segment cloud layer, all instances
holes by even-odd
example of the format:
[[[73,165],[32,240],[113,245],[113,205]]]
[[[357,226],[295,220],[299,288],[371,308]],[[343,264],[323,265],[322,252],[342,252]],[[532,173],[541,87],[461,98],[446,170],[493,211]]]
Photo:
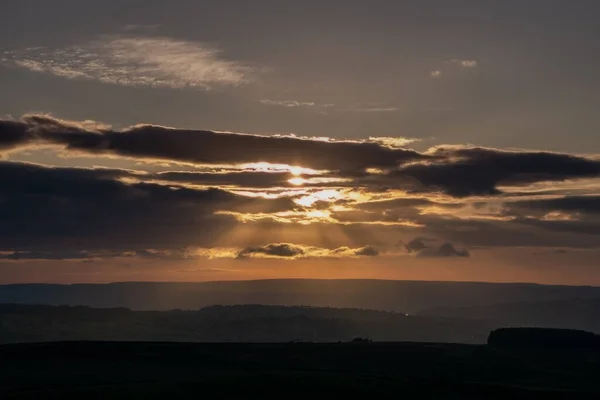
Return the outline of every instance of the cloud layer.
[[[467,259],[469,248],[550,247],[597,248],[600,231],[600,201],[595,193],[600,175],[599,157],[538,151],[514,151],[468,146],[437,146],[423,152],[402,148],[400,142],[387,138],[347,141],[242,134],[138,125],[118,131],[93,121],[66,121],[43,115],[27,115],[18,120],[0,120],[0,149],[8,159],[0,163],[0,259],[16,261],[31,259],[77,259],[123,257],[182,258],[181,249],[186,249],[185,257],[298,259],[409,256]],[[21,153],[41,148],[57,151],[75,164],[84,156],[100,166],[107,155],[140,168],[110,168],[54,167],[18,161]]]

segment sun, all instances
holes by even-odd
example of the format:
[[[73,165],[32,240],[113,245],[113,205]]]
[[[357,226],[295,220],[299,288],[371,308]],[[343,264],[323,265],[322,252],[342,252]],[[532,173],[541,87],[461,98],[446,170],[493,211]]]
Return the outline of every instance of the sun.
[[[295,176],[299,176],[303,174],[304,168],[297,166],[291,166],[289,170],[291,174]]]

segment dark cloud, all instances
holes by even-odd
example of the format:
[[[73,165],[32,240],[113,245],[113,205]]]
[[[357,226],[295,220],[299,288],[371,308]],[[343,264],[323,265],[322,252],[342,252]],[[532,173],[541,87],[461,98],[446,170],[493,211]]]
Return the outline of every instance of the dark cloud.
[[[324,257],[344,257],[361,256],[374,257],[379,255],[379,251],[375,248],[371,246],[366,246],[358,248],[352,248],[345,246],[332,249],[325,249],[320,247],[299,245],[288,243],[273,243],[261,246],[247,247],[239,252],[237,258],[243,259],[257,255],[286,258],[290,258],[311,257],[315,258]]]
[[[28,127],[25,123],[17,121],[0,121],[0,150],[13,148],[22,145],[26,144],[33,139],[28,132]]]
[[[555,181],[600,176],[600,161],[568,154],[545,152],[519,152],[477,147],[439,146],[425,153],[389,147],[376,142],[311,140],[292,137],[251,135],[198,130],[185,130],[149,125],[139,125],[118,131],[88,122],[76,123],[41,115],[26,115],[18,121],[0,120],[0,147],[9,148],[38,143],[55,144],[71,151],[92,154],[105,154],[136,158],[155,159],[206,164],[234,164],[260,162],[297,165],[311,168],[337,171],[339,176],[353,179],[346,185],[367,187],[371,190],[384,190],[388,188],[397,188],[418,192],[440,192],[457,197],[501,194],[501,185],[523,185],[543,181]],[[242,174],[198,174],[170,173],[163,175],[163,179],[208,184],[236,184],[242,180],[253,186],[288,185],[285,173],[269,175],[238,172]],[[366,171],[368,167],[381,168],[375,175]]]
[[[512,217],[511,223],[539,228],[548,231],[589,235],[600,235],[600,196],[564,196],[566,197],[505,202],[502,212],[505,216]]]
[[[337,142],[173,129],[144,125],[117,131],[89,122],[67,122],[43,116],[28,116],[19,121],[0,121],[0,149],[5,150],[49,142],[77,152],[214,164],[235,164],[260,161],[330,169],[327,178],[350,178],[348,182],[300,184],[297,191],[279,192],[280,187],[289,187],[290,173],[224,167],[217,165],[194,171],[139,172],[104,168],[53,168],[17,162],[0,162],[0,258],[9,259],[72,259],[99,254],[127,254],[141,258],[183,259],[189,256],[181,249],[189,246],[242,248],[239,257],[265,256],[291,258],[375,256],[380,253],[366,242],[383,249],[390,245],[389,237],[416,238],[401,246],[421,257],[468,256],[468,251],[455,249],[450,242],[439,247],[426,238],[463,243],[468,246],[548,246],[582,248],[597,247],[597,237],[600,233],[600,196],[568,196],[557,198],[528,198],[525,190],[517,200],[501,202],[503,197],[471,200],[463,197],[501,195],[502,186],[600,176],[600,160],[550,152],[512,152],[493,149],[454,146],[438,147],[425,153],[389,148],[377,143]],[[320,198],[317,192],[331,183],[363,196],[347,196],[345,191],[332,191],[341,198]],[[254,189],[270,189],[275,198],[247,196]],[[314,196],[314,202],[302,206],[301,197]],[[249,189],[234,193],[228,186]],[[409,193],[391,192],[387,189],[402,189]],[[312,224],[301,226],[304,218]],[[289,244],[298,240],[306,245]]]
[[[306,253],[303,247],[292,244],[286,243],[277,243],[275,244],[268,244],[264,246],[248,247],[242,250],[238,254],[238,258],[245,258],[257,254],[279,257],[286,257],[290,258],[303,255]]]
[[[247,187],[264,188],[293,186],[287,181],[295,176],[287,172],[271,172],[249,171],[210,172],[199,172],[177,171],[175,172],[166,172],[158,173],[152,176],[155,179],[175,182],[196,184],[209,185],[226,185]]]
[[[404,245],[404,247],[409,253],[421,251],[422,250],[428,248],[428,247],[424,242],[428,240],[429,239],[423,238],[415,238],[409,242]]]
[[[275,219],[241,222],[228,212],[242,214],[255,213],[267,215],[279,212],[306,210],[287,197],[271,199],[238,195],[222,189],[197,189],[135,180],[137,175],[129,171],[112,169],[56,168],[13,162],[0,162],[0,250],[8,259],[70,259],[83,256],[83,249],[90,255],[132,253],[139,258],[187,258],[186,253],[175,250],[190,247],[251,247],[241,254],[289,254],[293,257],[335,257],[376,255],[375,248],[362,248],[367,243],[383,248],[390,245],[390,237],[418,237],[405,245],[406,249],[417,253],[424,250],[437,251],[428,238],[456,241],[468,246],[548,246],[582,248],[597,247],[600,233],[600,220],[592,218],[566,221],[544,220],[541,215],[554,210],[587,210],[588,215],[596,209],[595,197],[519,202],[519,210],[542,209],[538,217],[528,217],[529,211],[510,220],[485,220],[455,217],[450,214],[424,214],[414,207],[440,204],[432,201],[409,198],[388,203],[382,209],[331,212],[331,217],[346,217],[341,225],[325,220],[307,225],[279,222]],[[402,217],[414,222],[414,226],[387,224],[363,225],[365,221],[382,221],[382,216],[392,223]],[[314,247],[295,245],[286,246],[285,242],[294,243],[298,238]],[[278,240],[285,244],[263,247],[262,243],[277,243]],[[229,235],[235,228],[237,235]]]
[[[316,169],[351,170],[372,167],[394,167],[406,161],[428,158],[426,156],[411,150],[392,148],[373,142],[334,142],[285,137],[251,135],[197,130],[182,130],[150,125],[137,125],[121,131],[116,131],[104,128],[90,129],[90,124],[83,125],[40,115],[25,115],[20,122],[8,121],[0,121],[2,135],[9,137],[21,137],[24,123],[27,129],[26,133],[31,141],[63,145],[67,150],[98,154],[115,154],[128,157],[138,157],[208,164],[230,164],[262,162],[297,165]],[[22,144],[20,140],[12,140],[12,146]]]
[[[593,221],[574,221],[544,220],[537,218],[518,218],[507,220],[499,220],[458,218],[451,216],[424,215],[417,221],[423,225],[422,234],[459,242],[470,247],[521,247],[525,246],[542,247],[597,248],[599,244],[597,235],[600,235],[600,223]]]
[[[89,259],[93,257],[88,251],[58,251],[18,251],[6,254],[1,254],[0,259],[17,261],[22,260],[76,260]],[[104,259],[112,255],[110,254],[103,254]]]
[[[504,203],[504,215],[543,214],[551,212],[579,213],[584,214],[600,214],[600,196],[566,196],[558,198],[514,201]]]
[[[408,164],[391,173],[387,178],[395,178],[408,186],[414,184],[416,189],[428,191],[437,190],[453,196],[460,197],[475,195],[496,195],[500,193],[499,185],[523,185],[543,181],[553,181],[600,176],[600,161],[566,154],[545,152],[511,152],[485,148],[440,147],[430,153],[437,161]]]
[[[470,255],[469,251],[465,249],[459,250],[456,249],[452,243],[446,242],[436,249],[427,248],[422,250],[417,253],[417,257],[469,257]]]
[[[348,185],[367,188],[373,192],[383,192],[393,189],[403,190],[413,194],[440,193],[458,198],[473,196],[492,196],[502,194],[502,186],[524,186],[538,182],[600,177],[600,160],[561,153],[527,151],[517,152],[488,148],[450,146],[446,147],[436,147],[422,154],[427,158],[404,163],[396,168],[392,167],[382,169],[373,174],[366,170],[340,171],[341,176],[353,179]],[[413,206],[424,205],[428,200],[410,199],[394,199],[389,202],[404,201],[407,206],[411,201]],[[459,204],[445,203],[445,207],[460,207]]]
[[[193,259],[194,257],[185,249],[154,250],[149,250],[143,249],[141,250],[137,250],[133,252],[132,256],[145,259],[150,259],[173,260],[180,260]]]
[[[408,253],[415,253],[417,257],[450,257],[454,256],[463,257],[469,257],[470,253],[466,249],[462,250],[457,250],[452,243],[448,242],[443,243],[440,247],[429,245],[425,243],[431,243],[436,241],[436,239],[424,237],[417,237],[407,243],[399,242],[399,245],[403,245],[405,249]]]
[[[371,246],[366,246],[355,250],[354,253],[358,256],[371,256],[371,257],[379,255],[379,251],[375,248]]]
[[[529,226],[545,230],[558,232],[563,234],[570,233],[575,233],[595,236],[600,235],[600,220],[597,219],[593,220],[581,219],[571,220],[549,220],[526,217],[528,218],[518,218],[511,221],[513,224],[517,224]]]
[[[421,214],[420,207],[437,207],[450,210],[464,207],[464,204],[442,203],[422,198],[396,198],[390,200],[362,202],[359,204],[347,204],[348,207],[344,210],[332,212],[331,216],[335,219],[341,222],[379,222],[383,223],[410,222],[418,220]],[[336,204],[344,204],[343,201]]]
[[[73,168],[50,168],[37,165],[7,162],[0,163],[0,250],[40,250],[39,246],[60,249],[66,247],[80,249],[145,249],[197,245],[217,240],[222,233],[237,223],[232,216],[218,214],[222,211],[257,213],[269,213],[292,210],[298,206],[289,198],[270,199],[242,196],[215,188],[200,190],[142,182],[126,184],[117,178],[128,176],[126,171],[116,170]]]
[[[414,207],[436,206],[439,207],[453,209],[464,207],[464,204],[458,203],[442,203],[421,197],[402,197],[386,200],[374,201],[361,203],[360,207],[364,210],[371,211],[395,209],[401,208]]]

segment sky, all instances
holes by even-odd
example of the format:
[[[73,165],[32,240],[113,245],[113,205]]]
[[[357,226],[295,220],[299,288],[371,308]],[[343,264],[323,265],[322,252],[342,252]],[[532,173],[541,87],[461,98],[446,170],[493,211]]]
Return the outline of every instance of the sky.
[[[275,278],[350,278],[450,280],[600,285],[597,261],[600,256],[600,56],[599,3],[585,0],[468,0],[372,1],[180,0],[4,0],[0,12],[0,283],[48,282],[189,281]]]

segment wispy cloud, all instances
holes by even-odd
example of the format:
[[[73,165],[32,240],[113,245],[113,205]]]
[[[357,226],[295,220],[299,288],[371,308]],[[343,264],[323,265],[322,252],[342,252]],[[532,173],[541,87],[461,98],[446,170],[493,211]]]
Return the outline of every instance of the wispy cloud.
[[[336,112],[346,112],[369,113],[376,113],[395,112],[400,111],[400,108],[393,106],[383,106],[359,105],[350,107],[346,106],[341,106],[331,103],[320,103],[309,101],[285,100],[278,100],[264,99],[259,101],[261,104],[269,106],[277,106],[291,108],[308,108],[325,113],[329,111]]]
[[[369,137],[369,141],[377,143],[393,148],[402,148],[409,144],[419,141],[421,140],[416,138],[398,137]]]
[[[143,86],[177,88],[196,88],[206,90],[218,85],[237,85],[249,82],[257,71],[257,68],[238,62],[224,59],[221,50],[202,43],[179,40],[166,37],[124,36],[102,36],[97,40],[81,46],[73,46],[60,49],[30,48],[19,51],[5,52],[1,60],[4,65],[27,69],[35,72],[46,73],[65,78],[95,80],[106,83],[130,86]]]
[[[474,68],[478,67],[478,62],[475,60],[466,60],[452,59],[454,60],[450,60],[450,63],[466,68]]]
[[[370,113],[389,112],[395,112],[399,111],[399,107],[367,107],[363,108],[359,107],[357,108],[344,109],[341,111],[360,112]]]
[[[307,102],[292,100],[278,100],[264,99],[259,101],[261,104],[270,106],[293,107],[327,107],[334,106],[331,104],[326,104],[324,105],[313,102]]]
[[[444,70],[445,71],[448,69],[452,70],[460,69],[474,69],[479,66],[478,61],[473,59],[452,59],[444,62],[447,68],[437,68],[431,71],[430,72],[430,78],[441,78]]]
[[[160,27],[160,24],[127,24],[122,27],[123,32],[124,31],[129,31],[127,32],[136,31],[151,31],[156,29]]]

